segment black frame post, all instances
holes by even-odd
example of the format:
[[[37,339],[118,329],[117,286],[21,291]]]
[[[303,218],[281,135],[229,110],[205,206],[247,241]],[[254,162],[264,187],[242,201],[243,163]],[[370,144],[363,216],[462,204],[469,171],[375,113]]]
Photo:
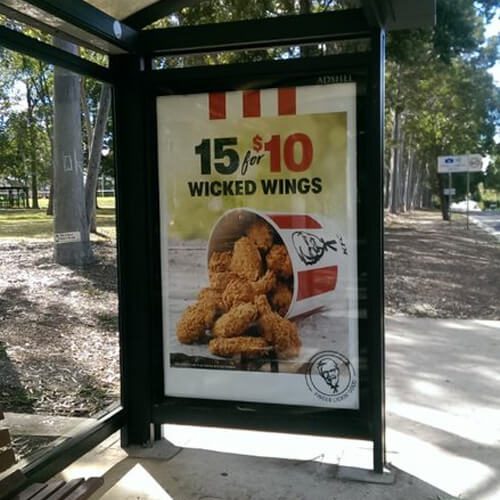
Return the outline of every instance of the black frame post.
[[[386,461],[385,438],[385,357],[384,324],[384,248],[383,217],[384,117],[384,103],[385,87],[384,83],[385,51],[385,32],[381,29],[374,29],[372,36],[372,45],[371,78],[369,92],[370,118],[369,123],[374,127],[369,129],[368,149],[371,160],[371,167],[367,172],[370,187],[369,194],[369,206],[373,207],[372,221],[368,229],[368,236],[370,241],[374,242],[369,255],[371,275],[368,281],[368,318],[370,318],[371,341],[370,352],[372,387],[372,404],[373,412],[372,416],[373,434],[373,468],[376,473],[383,473]]]
[[[115,78],[114,101],[117,201],[119,316],[121,359],[122,404],[125,410],[125,425],[122,431],[122,445],[143,445],[151,441],[151,416],[153,379],[150,360],[152,353],[151,327],[152,323],[150,287],[150,253],[149,234],[151,210],[149,199],[149,187],[147,151],[147,134],[149,129],[145,111],[147,107],[147,93],[144,88],[145,75],[149,61],[139,56],[128,55],[110,57],[110,66]]]

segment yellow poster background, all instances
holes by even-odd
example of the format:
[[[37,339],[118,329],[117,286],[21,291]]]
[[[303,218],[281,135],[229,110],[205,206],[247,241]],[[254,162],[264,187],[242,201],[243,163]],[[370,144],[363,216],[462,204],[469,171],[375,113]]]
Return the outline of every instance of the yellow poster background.
[[[307,213],[318,214],[342,220],[346,217],[347,190],[346,185],[347,127],[347,113],[342,112],[318,114],[251,118],[236,120],[214,120],[201,123],[172,120],[175,129],[163,131],[164,143],[159,145],[164,151],[164,157],[168,163],[166,184],[160,188],[167,193],[167,204],[169,237],[177,239],[207,239],[213,224],[228,208],[249,207],[266,212]],[[238,142],[234,148],[238,151],[241,163],[249,150],[254,154],[253,139],[258,134],[266,142],[274,135],[281,135],[281,172],[271,172],[269,152],[261,151],[264,155],[258,165],[251,166],[243,176],[240,169],[231,175],[221,175],[213,169],[210,175],[201,175],[201,156],[195,153],[195,148],[204,139],[211,139],[211,158],[214,162],[213,139],[218,138],[236,137]],[[313,146],[313,161],[305,172],[293,172],[286,168],[283,156],[285,138],[296,133],[308,134]],[[234,181],[239,180],[254,180],[257,188],[253,195],[192,196],[188,186],[188,182]],[[320,178],[321,191],[317,193],[310,191],[305,194],[297,192],[270,195],[263,192],[261,180],[292,179],[304,179]],[[302,153],[300,145],[295,145],[294,152],[296,160],[300,161]]]

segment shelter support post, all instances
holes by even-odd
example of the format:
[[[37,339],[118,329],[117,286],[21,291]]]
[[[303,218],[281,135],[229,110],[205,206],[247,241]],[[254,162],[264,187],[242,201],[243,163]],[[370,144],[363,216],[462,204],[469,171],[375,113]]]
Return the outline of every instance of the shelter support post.
[[[119,314],[121,365],[122,402],[125,413],[125,425],[122,431],[122,446],[143,445],[150,442],[150,429],[153,385],[150,360],[152,353],[150,261],[149,235],[150,220],[147,153],[146,149],[147,137],[146,114],[147,98],[143,82],[147,64],[142,56],[113,56],[109,63],[115,76],[114,103],[117,203]]]
[[[383,250],[384,246],[383,233],[383,152],[384,117],[384,77],[385,55],[385,32],[380,29],[374,29],[372,36],[372,47],[371,80],[369,92],[370,112],[371,116],[369,122],[372,126],[369,131],[368,148],[371,168],[367,169],[370,187],[368,205],[373,208],[373,218],[368,230],[369,241],[378,242],[373,244],[369,257],[372,261],[369,266],[372,273],[368,281],[368,317],[370,318],[371,346],[372,407],[373,411],[372,421],[373,429],[373,468],[376,473],[383,473],[386,461],[385,440],[385,357],[384,334],[384,271]]]

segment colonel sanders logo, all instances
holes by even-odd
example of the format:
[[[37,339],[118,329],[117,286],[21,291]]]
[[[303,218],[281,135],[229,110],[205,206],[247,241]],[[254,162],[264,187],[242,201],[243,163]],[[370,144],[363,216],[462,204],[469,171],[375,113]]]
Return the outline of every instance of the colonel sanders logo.
[[[345,398],[345,395],[353,391],[356,385],[354,368],[348,359],[340,353],[333,351],[324,351],[312,357],[308,364],[308,368],[306,372],[306,382],[310,390],[320,399],[335,402]]]
[[[340,371],[338,365],[334,359],[330,357],[327,357],[318,362],[318,369],[319,373],[325,382],[332,390],[334,394],[338,392],[339,386],[339,377]]]

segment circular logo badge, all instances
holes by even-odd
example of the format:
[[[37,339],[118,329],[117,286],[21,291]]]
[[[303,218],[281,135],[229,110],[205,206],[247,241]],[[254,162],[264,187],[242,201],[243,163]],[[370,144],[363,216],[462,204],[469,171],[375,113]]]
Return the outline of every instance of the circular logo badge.
[[[349,360],[341,354],[335,351],[323,351],[316,354],[310,359],[305,376],[307,385],[310,390],[317,398],[327,402],[338,402],[344,399],[353,392],[357,384],[355,378],[355,372],[353,367]]]

